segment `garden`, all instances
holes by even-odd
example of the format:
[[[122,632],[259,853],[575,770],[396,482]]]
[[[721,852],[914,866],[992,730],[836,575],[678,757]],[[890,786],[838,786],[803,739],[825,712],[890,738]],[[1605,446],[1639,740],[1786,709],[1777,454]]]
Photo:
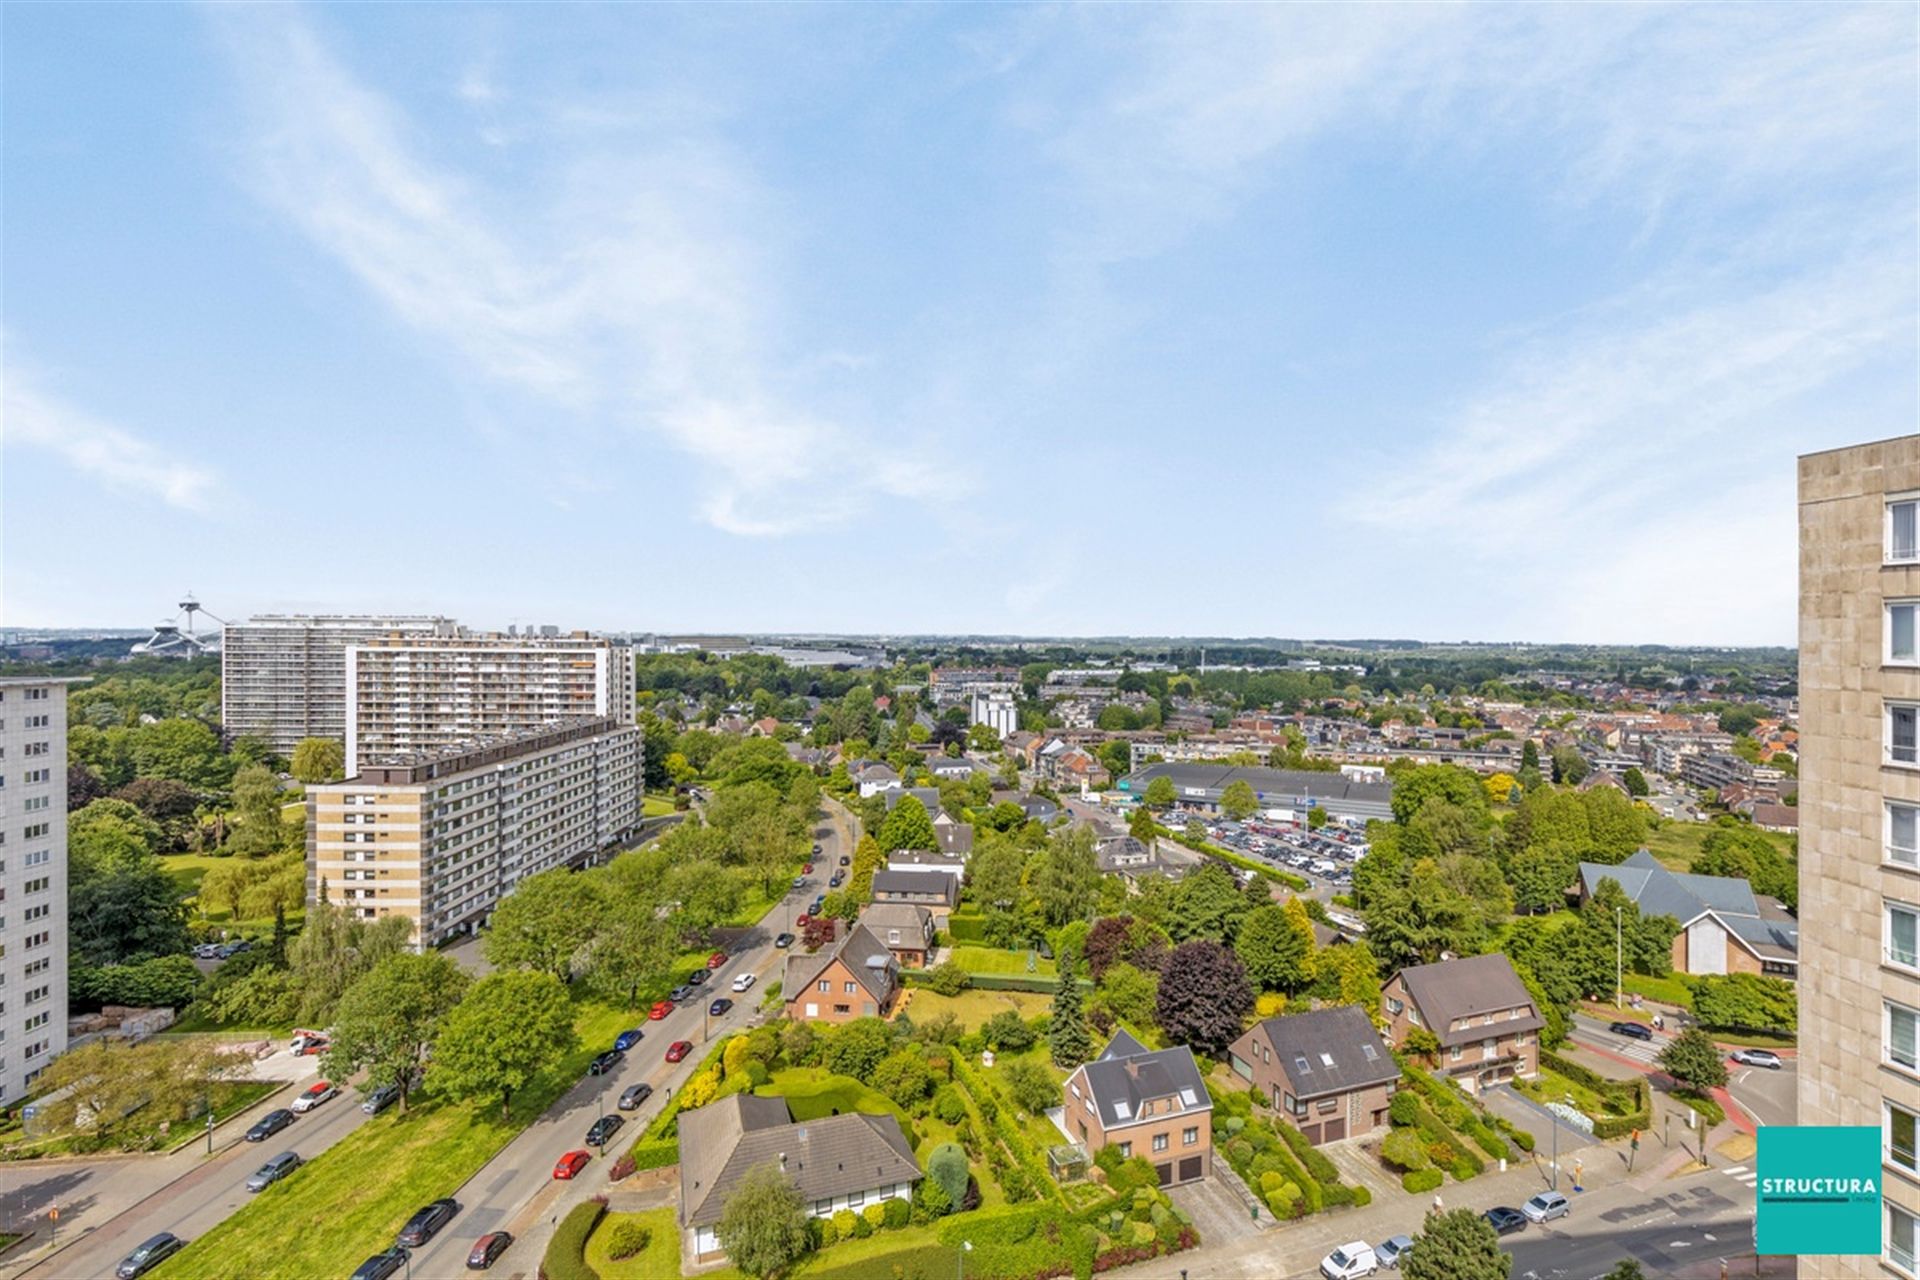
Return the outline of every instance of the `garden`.
[[[1449,1174],[1457,1181],[1467,1181],[1484,1172],[1488,1161],[1514,1158],[1515,1150],[1530,1152],[1535,1144],[1532,1135],[1487,1112],[1452,1082],[1440,1080],[1415,1067],[1404,1068],[1401,1086],[1390,1101],[1390,1130],[1379,1145],[1379,1157],[1386,1166],[1400,1173],[1403,1189],[1416,1194],[1437,1189]]]
[[[1543,1105],[1567,1101],[1592,1120],[1594,1137],[1604,1140],[1620,1137],[1649,1126],[1652,1115],[1652,1090],[1647,1077],[1635,1074],[1631,1079],[1617,1080],[1604,1077],[1584,1066],[1543,1049],[1538,1073],[1532,1080],[1515,1080],[1515,1089]]]
[[[1254,1089],[1229,1089],[1210,1079],[1207,1086],[1214,1105],[1215,1143],[1239,1178],[1277,1219],[1291,1220],[1345,1205],[1365,1206],[1372,1200],[1368,1187],[1343,1184],[1333,1163],[1289,1123],[1264,1105]]]

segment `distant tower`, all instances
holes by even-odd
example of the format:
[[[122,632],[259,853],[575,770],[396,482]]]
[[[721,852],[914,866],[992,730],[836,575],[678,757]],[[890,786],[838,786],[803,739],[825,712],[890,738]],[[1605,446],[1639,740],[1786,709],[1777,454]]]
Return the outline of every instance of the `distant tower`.
[[[154,633],[148,640],[132,645],[130,652],[136,655],[154,655],[187,658],[219,654],[221,638],[217,632],[203,636],[197,633],[196,615],[204,614],[216,622],[223,621],[204,609],[190,593],[177,606],[185,618],[185,629],[180,626],[180,616],[155,624]]]

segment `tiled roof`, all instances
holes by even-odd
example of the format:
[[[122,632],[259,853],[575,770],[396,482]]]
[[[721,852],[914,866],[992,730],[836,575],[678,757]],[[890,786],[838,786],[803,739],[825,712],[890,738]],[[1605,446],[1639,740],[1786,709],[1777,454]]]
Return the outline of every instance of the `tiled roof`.
[[[1485,1024],[1453,1029],[1454,1021],[1525,1006],[1528,1012],[1520,1018],[1499,1022],[1500,1030],[1518,1032],[1544,1027],[1544,1021],[1507,957],[1496,953],[1404,968],[1398,975],[1426,1024],[1443,1047],[1485,1039]]]
[[[920,1170],[895,1116],[851,1113],[793,1123],[784,1099],[734,1094],[679,1116],[681,1203],[680,1222],[686,1226],[709,1226],[721,1220],[729,1194],[748,1170],[766,1163],[783,1169],[792,1179],[805,1203],[919,1180]]]
[[[1277,1064],[1281,1066],[1296,1095],[1306,1098],[1355,1090],[1397,1079],[1401,1069],[1364,1010],[1351,1004],[1265,1019],[1246,1035],[1267,1039]]]

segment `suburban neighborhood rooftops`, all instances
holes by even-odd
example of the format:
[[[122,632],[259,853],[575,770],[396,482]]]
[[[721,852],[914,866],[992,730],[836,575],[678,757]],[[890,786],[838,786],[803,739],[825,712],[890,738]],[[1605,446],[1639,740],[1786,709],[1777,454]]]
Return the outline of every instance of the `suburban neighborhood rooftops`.
[[[1117,1031],[1099,1057],[1081,1067],[1103,1127],[1128,1124],[1141,1117],[1144,1101],[1177,1096],[1183,1111],[1211,1110],[1211,1099],[1189,1049],[1183,1045],[1156,1051],[1148,1050],[1126,1031]]]
[[[1264,1035],[1297,1095],[1304,1098],[1347,1092],[1395,1080],[1400,1076],[1400,1066],[1361,1007],[1344,1005],[1266,1019],[1255,1026],[1254,1035]]]
[[[1148,765],[1132,772],[1123,781],[1123,788],[1139,796],[1155,778],[1165,776],[1177,791],[1192,790],[1215,796],[1235,781],[1246,780],[1258,797],[1291,800],[1310,798],[1317,802],[1389,806],[1392,794],[1392,782],[1360,782],[1336,773],[1272,769],[1252,766],[1232,766],[1203,762],[1168,762]]]
[[[1506,955],[1488,954],[1405,968],[1397,975],[1431,1031],[1443,1047],[1481,1039],[1485,1036],[1484,1022],[1456,1028],[1454,1023],[1525,1006],[1524,1016],[1500,1022],[1503,1029],[1518,1032],[1538,1029],[1545,1023]]]

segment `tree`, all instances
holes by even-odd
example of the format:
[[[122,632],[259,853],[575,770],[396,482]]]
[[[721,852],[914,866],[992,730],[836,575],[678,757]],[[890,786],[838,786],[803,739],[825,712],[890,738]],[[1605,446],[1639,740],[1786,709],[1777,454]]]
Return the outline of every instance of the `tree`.
[[[967,872],[968,891],[984,912],[986,940],[993,945],[1003,947],[1011,944],[1018,930],[1018,910],[1024,893],[1023,884],[1027,853],[1006,837],[993,833],[979,835]]]
[[[1234,821],[1240,822],[1253,815],[1258,810],[1258,801],[1250,784],[1245,779],[1236,779],[1223,790],[1220,802],[1220,807],[1225,816]]]
[[[1171,779],[1161,774],[1155,777],[1149,782],[1144,794],[1144,803],[1153,809],[1168,809],[1175,803],[1176,793]]]
[[[862,835],[856,845],[846,888],[857,900],[865,901],[871,898],[873,874],[885,866],[885,854],[872,833]]]
[[[640,989],[669,972],[677,948],[672,921],[662,917],[652,896],[609,891],[602,899],[600,920],[596,921],[588,947],[585,977],[590,987],[607,998],[623,1002],[626,1008],[637,1008]]]
[[[1165,931],[1148,921],[1130,915],[1102,916],[1093,923],[1082,949],[1092,978],[1098,984],[1104,984],[1110,967],[1123,962],[1144,969],[1156,971],[1171,942]]]
[[[1251,980],[1262,990],[1296,993],[1308,986],[1313,942],[1311,923],[1301,908],[1296,915],[1275,903],[1254,909],[1242,922],[1233,945]]]
[[[171,717],[129,729],[128,748],[132,766],[132,776],[171,778],[198,788],[211,790],[226,788],[232,777],[232,763],[221,751],[219,737],[212,727],[202,721],[181,717]]]
[[[573,1052],[578,1042],[574,1027],[572,1005],[563,983],[550,971],[500,969],[477,981],[445,1018],[435,1043],[426,1081],[432,1088],[453,1099],[499,1096],[503,1119],[510,1119],[512,1097],[541,1072]]]
[[[1167,922],[1168,931],[1176,941],[1205,938],[1224,943],[1231,942],[1251,906],[1234,876],[1221,863],[1209,862],[1179,883]]]
[[[1017,1059],[1004,1064],[1003,1077],[1014,1102],[1030,1115],[1040,1115],[1061,1102],[1061,1087],[1046,1068],[1031,1059]]]
[[[1096,900],[1100,875],[1097,862],[1095,837],[1091,827],[1072,827],[1050,836],[1045,849],[1034,857],[1039,873],[1030,877],[1029,889],[1038,903],[1047,927],[1056,928],[1073,921],[1085,919],[1092,911]]]
[[[1629,767],[1624,774],[1622,780],[1629,796],[1638,798],[1647,796],[1650,792],[1650,787],[1642,770],[1637,767]]]
[[[236,856],[263,858],[287,851],[292,830],[282,816],[283,797],[278,779],[265,766],[253,765],[239,770],[234,776],[232,789],[233,823],[225,847]]]
[[[715,1233],[730,1262],[746,1275],[762,1280],[782,1273],[806,1253],[810,1242],[805,1206],[795,1182],[772,1161],[748,1169],[728,1197]]]
[[[246,1056],[198,1037],[159,1037],[136,1043],[98,1038],[52,1058],[36,1081],[35,1091],[41,1098],[37,1114],[54,1130],[110,1138],[135,1131],[147,1131],[163,1121],[174,1125],[202,1114],[215,1084],[237,1072],[247,1061]]]
[[[297,743],[292,754],[290,771],[296,780],[306,784],[328,783],[339,780],[344,774],[344,745],[336,739],[321,737],[306,737]]]
[[[901,850],[931,850],[939,847],[930,816],[918,796],[908,795],[898,801],[882,823],[878,835],[879,846],[885,854]]]
[[[373,1087],[397,1086],[403,1112],[406,1108],[416,1073],[445,1016],[459,1001],[468,983],[468,975],[444,954],[402,952],[387,957],[353,983],[342,996],[332,1020],[330,1044],[322,1065],[329,1077],[340,1080],[364,1068]]]
[[[1512,1257],[1501,1250],[1497,1233],[1479,1213],[1464,1208],[1443,1212],[1429,1212],[1413,1248],[1406,1253],[1400,1269],[1405,1280],[1509,1280]]]
[[[941,1187],[951,1205],[958,1207],[964,1202],[971,1178],[965,1152],[959,1145],[950,1142],[937,1145],[928,1157],[927,1170],[929,1178]]]
[[[518,966],[546,970],[564,983],[572,979],[573,967],[593,938],[602,907],[596,881],[562,867],[527,877],[496,906],[484,940],[484,952],[489,963],[502,967]]]
[[[1703,1027],[1733,1031],[1792,1034],[1797,1030],[1797,1000],[1794,984],[1775,977],[1751,974],[1701,976],[1692,980],[1694,991],[1694,1013]]]
[[[868,1082],[883,1095],[903,1108],[911,1108],[932,1091],[933,1075],[923,1052],[918,1047],[904,1047],[890,1054],[874,1069]]]
[[[981,1029],[981,1038],[998,1051],[1010,1053],[1020,1053],[1031,1047],[1037,1041],[1037,1035],[1033,1028],[1013,1009],[1005,1009],[995,1014],[984,1023]]]
[[[1646,1280],[1645,1272],[1637,1260],[1629,1258],[1621,1260],[1599,1280]]]
[[[1253,1008],[1254,995],[1243,965],[1231,951],[1216,942],[1198,939],[1180,944],[1168,957],[1157,992],[1156,1019],[1171,1042],[1188,1044],[1197,1051],[1218,1057],[1240,1033],[1242,1021]]]
[[[1590,764],[1575,747],[1563,745],[1554,748],[1550,756],[1554,783],[1573,786],[1583,780],[1590,771]]]
[[[1144,1027],[1153,1020],[1157,999],[1158,975],[1126,963],[1115,963],[1107,969],[1097,991],[1097,998],[1100,1005],[1116,1018],[1137,1027]]]
[[[1538,776],[1540,769],[1540,760],[1537,742],[1530,738],[1523,742],[1521,752],[1520,767],[1523,772],[1530,770]]]
[[[1453,765],[1425,765],[1406,770],[1395,779],[1391,805],[1396,822],[1406,826],[1430,799],[1438,798],[1450,801],[1468,812],[1477,823],[1485,820],[1487,800],[1479,776],[1462,767]]]
[[[1057,1066],[1068,1070],[1092,1057],[1092,1044],[1087,1025],[1083,994],[1079,985],[1076,960],[1072,953],[1063,949],[1058,952],[1057,972],[1058,985],[1054,996],[1049,1031],[1049,1041],[1052,1061]]]
[[[1513,798],[1519,782],[1514,775],[1506,772],[1496,772],[1483,780],[1483,786],[1487,793],[1489,802],[1496,805],[1507,805]]]
[[[1129,815],[1128,824],[1128,831],[1133,837],[1150,846],[1157,840],[1160,829],[1152,811],[1144,806],[1136,806]]]
[[[827,1041],[823,1055],[824,1062],[830,1071],[857,1079],[868,1080],[893,1048],[893,1028],[887,1023],[875,1017],[861,1017],[835,1028]]]
[[[1699,1093],[1725,1085],[1728,1078],[1724,1056],[1707,1032],[1696,1026],[1684,1029],[1663,1048],[1658,1057],[1659,1065],[1680,1084]]]

